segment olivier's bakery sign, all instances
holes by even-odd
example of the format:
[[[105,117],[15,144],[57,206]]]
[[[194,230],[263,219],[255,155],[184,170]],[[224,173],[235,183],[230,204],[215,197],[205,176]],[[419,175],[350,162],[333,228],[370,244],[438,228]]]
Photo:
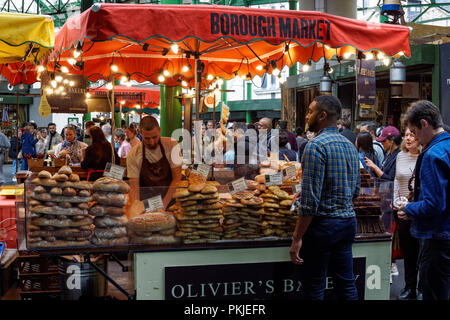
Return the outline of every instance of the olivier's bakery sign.
[[[272,262],[268,263],[229,264],[217,265],[165,267],[165,300],[182,300],[201,299],[208,300],[271,299],[303,299],[302,277],[303,277],[302,267],[289,262]],[[353,258],[353,264],[359,299],[364,300],[366,258]],[[325,299],[334,299],[334,279],[328,275],[326,282]]]
[[[324,19],[315,19],[280,17],[273,17],[258,15],[232,14],[224,13],[220,14],[216,13],[210,13],[211,29],[211,33],[217,35],[233,35],[267,37],[277,37],[297,39],[322,40],[330,40],[331,30],[331,23]]]

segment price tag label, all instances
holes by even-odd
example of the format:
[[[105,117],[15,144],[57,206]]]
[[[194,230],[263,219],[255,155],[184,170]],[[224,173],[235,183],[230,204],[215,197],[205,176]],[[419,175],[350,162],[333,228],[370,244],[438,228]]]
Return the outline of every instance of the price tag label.
[[[294,195],[298,193],[299,192],[301,192],[301,188],[302,188],[301,184],[296,184],[298,185],[293,185],[292,187],[293,193]]]
[[[143,201],[146,212],[153,212],[164,209],[164,206],[161,195],[159,195],[145,200]]]
[[[296,178],[297,172],[297,170],[295,166],[291,166],[284,168],[282,172],[283,174],[283,181],[287,180],[291,180],[295,178]]]
[[[279,173],[270,175],[265,175],[266,186],[282,185],[283,180],[282,178],[282,174],[280,171]]]
[[[206,164],[194,164],[192,167],[192,172],[196,174],[200,175],[206,178],[207,178],[211,169],[211,166]]]
[[[247,185],[244,177],[241,178],[236,180],[231,182],[232,183],[228,183],[228,187],[232,195],[238,192],[244,191],[247,190]]]
[[[106,165],[103,175],[108,177],[120,180],[123,180],[124,173],[126,168],[121,166],[115,165],[109,162]]]

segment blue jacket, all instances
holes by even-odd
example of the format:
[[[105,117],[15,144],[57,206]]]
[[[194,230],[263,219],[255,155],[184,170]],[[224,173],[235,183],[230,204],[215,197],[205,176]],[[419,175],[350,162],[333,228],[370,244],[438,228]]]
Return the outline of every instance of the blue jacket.
[[[450,133],[444,132],[435,137],[426,148],[419,156],[416,165],[415,173],[414,202],[407,205],[405,209],[406,214],[412,219],[412,223],[411,234],[415,237],[421,239],[450,239],[450,186],[449,182],[450,174]]]
[[[30,154],[32,158],[36,158],[36,153],[35,146],[38,141],[38,139],[33,139],[33,135],[27,132],[24,132],[21,137],[22,151],[23,155],[28,154],[29,156]]]

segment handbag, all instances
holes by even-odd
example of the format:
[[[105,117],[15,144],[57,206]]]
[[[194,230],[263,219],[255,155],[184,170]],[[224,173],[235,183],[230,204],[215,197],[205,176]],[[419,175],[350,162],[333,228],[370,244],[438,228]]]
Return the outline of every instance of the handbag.
[[[392,249],[391,258],[392,260],[403,259],[404,257],[404,253],[400,245],[400,240],[399,233],[400,227],[398,222],[394,220],[393,224],[392,239]]]

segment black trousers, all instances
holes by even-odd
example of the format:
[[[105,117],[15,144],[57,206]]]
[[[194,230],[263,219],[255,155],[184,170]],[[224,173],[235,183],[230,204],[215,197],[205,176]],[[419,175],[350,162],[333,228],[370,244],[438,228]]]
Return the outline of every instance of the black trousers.
[[[410,230],[411,226],[411,221],[407,221],[399,219],[397,221],[399,224],[399,236],[400,246],[404,254],[405,283],[405,287],[414,291],[417,287],[418,267],[419,247],[420,249],[419,240],[411,236]],[[422,289],[419,285],[419,290],[422,291]]]
[[[426,240],[421,240],[419,263],[419,276],[423,284],[423,300],[450,300],[450,240],[424,239]]]

